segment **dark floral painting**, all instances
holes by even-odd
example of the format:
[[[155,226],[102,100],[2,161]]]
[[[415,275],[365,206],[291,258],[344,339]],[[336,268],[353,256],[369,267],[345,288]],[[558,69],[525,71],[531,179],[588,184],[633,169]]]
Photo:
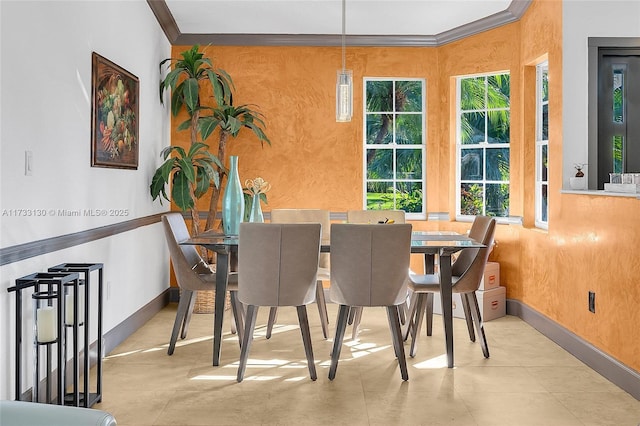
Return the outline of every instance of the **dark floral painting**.
[[[139,142],[138,138],[139,78],[93,51],[92,56],[92,166],[131,169],[138,169]]]

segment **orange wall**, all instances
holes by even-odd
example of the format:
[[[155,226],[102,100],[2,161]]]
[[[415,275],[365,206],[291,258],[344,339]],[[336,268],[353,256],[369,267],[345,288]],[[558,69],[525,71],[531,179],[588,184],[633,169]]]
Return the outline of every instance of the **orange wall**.
[[[347,47],[346,64],[354,73],[354,117],[351,123],[335,123],[335,72],[341,65],[340,47],[255,47],[215,46],[204,49],[215,65],[231,73],[236,86],[235,102],[256,104],[265,115],[272,146],[261,147],[254,135],[246,132],[229,144],[229,154],[238,155],[241,180],[261,176],[273,185],[265,209],[293,207],[306,208],[325,208],[338,213],[362,207],[362,78],[367,77],[419,77],[427,80],[427,211],[432,212],[449,212],[453,218],[455,209],[455,140],[454,136],[455,76],[508,70],[511,74],[511,215],[523,216],[523,226],[501,224],[496,232],[497,245],[491,259],[501,263],[501,283],[507,287],[507,297],[519,300],[563,326],[635,370],[640,370],[640,308],[640,254],[639,201],[632,198],[562,194],[562,6],[559,0],[546,1],[534,0],[520,21],[436,48],[397,48]],[[535,62],[548,57],[550,86],[550,159],[549,232],[535,229],[533,197],[534,173],[534,116]],[[469,223],[418,221],[413,223],[416,229],[448,229],[463,231],[469,228]],[[187,144],[188,133],[173,130],[172,144]],[[596,314],[587,310],[587,292],[596,291]],[[190,46],[177,46],[172,49],[174,57]]]

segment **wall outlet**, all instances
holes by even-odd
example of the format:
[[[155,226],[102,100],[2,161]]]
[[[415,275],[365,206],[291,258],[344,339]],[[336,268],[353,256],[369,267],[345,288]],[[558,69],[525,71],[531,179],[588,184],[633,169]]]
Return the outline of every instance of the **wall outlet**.
[[[591,291],[589,291],[588,296],[588,307],[590,312],[595,313],[595,292]]]

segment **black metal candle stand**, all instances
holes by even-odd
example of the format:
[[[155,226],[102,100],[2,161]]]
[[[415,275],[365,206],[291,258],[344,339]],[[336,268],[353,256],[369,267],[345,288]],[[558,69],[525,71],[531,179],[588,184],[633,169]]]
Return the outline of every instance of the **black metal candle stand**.
[[[23,323],[25,319],[22,314],[24,291],[31,290],[31,298],[34,303],[33,321],[34,377],[32,402],[40,402],[40,391],[41,350],[44,346],[45,356],[45,402],[63,405],[63,398],[59,398],[64,392],[65,353],[64,312],[65,308],[63,294],[63,285],[79,285],[79,274],[74,272],[59,272],[49,273],[37,272],[15,280],[17,284],[7,290],[16,293],[15,326],[15,386],[16,400],[20,400],[22,393],[22,357]],[[57,376],[55,380],[55,396],[51,385],[54,380],[52,358],[55,345]],[[40,313],[38,309],[50,309],[52,315],[47,315],[45,328],[45,316],[41,317],[40,331],[38,327],[37,320]]]
[[[7,290],[16,293],[15,326],[16,339],[15,344],[15,385],[16,401],[22,398],[22,345],[24,325],[23,306],[26,290],[30,290],[34,304],[33,317],[34,377],[32,401],[41,402],[40,393],[41,349],[45,352],[45,402],[83,407],[90,407],[102,398],[102,353],[103,349],[102,328],[103,263],[65,263],[49,268],[49,272],[37,272],[15,280],[17,284]],[[97,331],[96,354],[96,375],[95,390],[90,388],[90,332],[94,327]],[[96,304],[97,320],[93,322],[91,297],[92,291],[91,274],[95,270],[98,275]],[[54,381],[52,357],[55,348],[57,374]],[[72,368],[67,372],[66,363],[70,353]],[[38,331],[38,315],[42,320]],[[55,396],[51,385],[55,380]],[[80,344],[80,334],[82,330],[82,344]],[[82,387],[80,387],[80,376],[82,376]],[[52,324],[53,311],[55,318]]]
[[[66,296],[73,295],[68,299],[73,301],[73,310],[65,318],[65,327],[72,334],[66,346],[66,350],[71,349],[73,353],[71,373],[65,376],[65,382],[71,375],[71,380],[66,384],[65,405],[69,405],[88,408],[101,401],[102,393],[102,326],[103,308],[102,304],[103,292],[103,263],[63,263],[50,268],[48,272],[65,273],[79,273],[81,278],[78,286],[71,284],[65,286]],[[96,375],[95,388],[91,390],[90,381],[90,332],[94,326],[97,331],[96,352]],[[95,325],[92,321],[91,296],[93,289],[91,282],[91,274],[94,270],[98,273],[97,291],[97,320]],[[78,342],[81,328],[83,334],[82,345]],[[84,300],[84,309],[79,301]],[[82,376],[82,386],[80,386],[80,376]]]

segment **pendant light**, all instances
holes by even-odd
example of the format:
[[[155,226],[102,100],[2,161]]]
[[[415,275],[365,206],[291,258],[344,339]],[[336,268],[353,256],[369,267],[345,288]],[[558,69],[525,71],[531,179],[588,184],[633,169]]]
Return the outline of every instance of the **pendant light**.
[[[337,71],[336,94],[336,122],[350,122],[352,117],[353,103],[353,89],[352,70],[345,70],[346,56],[345,50],[346,28],[346,0],[342,0],[342,37],[341,41],[342,49],[342,69]]]

